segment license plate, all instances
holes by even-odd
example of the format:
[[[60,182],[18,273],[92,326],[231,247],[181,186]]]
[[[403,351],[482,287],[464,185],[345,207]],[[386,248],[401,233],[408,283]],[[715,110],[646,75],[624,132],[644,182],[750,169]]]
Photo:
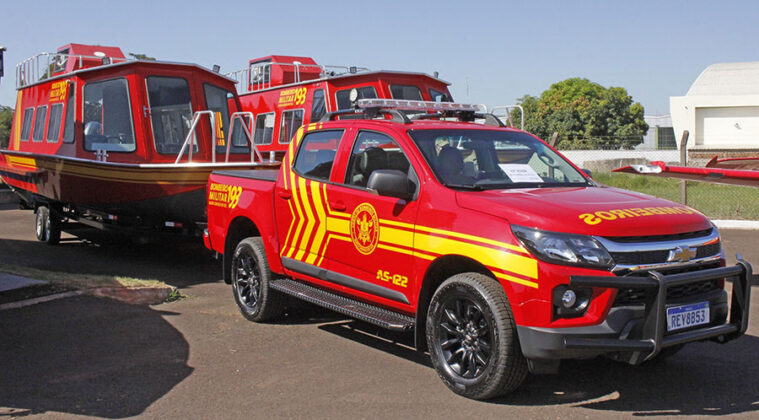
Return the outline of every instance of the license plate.
[[[692,304],[667,308],[667,331],[673,331],[699,325],[708,324],[710,320],[709,306],[709,302],[703,302]]]

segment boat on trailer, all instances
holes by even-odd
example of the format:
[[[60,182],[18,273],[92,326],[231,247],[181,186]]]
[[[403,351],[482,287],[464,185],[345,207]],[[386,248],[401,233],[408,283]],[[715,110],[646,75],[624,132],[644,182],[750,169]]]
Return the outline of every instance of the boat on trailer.
[[[23,204],[36,210],[37,239],[52,243],[58,242],[64,221],[76,222],[105,229],[126,229],[139,231],[174,230],[197,234],[205,223],[205,186],[210,172],[215,169],[261,169],[277,167],[278,163],[265,159],[251,142],[251,135],[245,124],[233,124],[244,116],[235,89],[235,81],[198,65],[126,58],[119,48],[69,43],[54,53],[42,53],[20,63],[16,68],[17,98],[9,145],[0,152],[0,178],[21,197]]]

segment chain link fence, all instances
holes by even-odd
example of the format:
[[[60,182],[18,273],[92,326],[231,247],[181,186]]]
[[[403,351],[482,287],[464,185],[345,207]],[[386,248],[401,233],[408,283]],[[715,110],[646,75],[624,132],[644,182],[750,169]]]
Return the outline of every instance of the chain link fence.
[[[593,150],[562,150],[561,139],[556,137],[555,144],[559,146],[559,151],[579,167],[592,171],[594,179],[603,184],[640,192],[685,204],[702,212],[712,219],[759,220],[759,192],[756,188],[691,181],[683,181],[676,179],[657,176],[628,174],[624,173],[611,173],[612,169],[633,164],[647,164],[657,161],[665,162],[669,165],[681,165],[680,151],[673,147],[665,148],[646,148],[641,145],[636,148],[628,150],[613,147],[597,148]],[[703,167],[709,159],[695,159],[687,162],[687,166],[696,167]],[[685,188],[681,187],[684,182]]]

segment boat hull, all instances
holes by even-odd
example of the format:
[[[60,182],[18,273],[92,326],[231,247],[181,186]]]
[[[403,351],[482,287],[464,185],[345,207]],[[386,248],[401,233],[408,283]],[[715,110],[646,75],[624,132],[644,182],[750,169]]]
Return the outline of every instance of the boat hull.
[[[115,215],[185,222],[205,222],[205,187],[210,172],[216,169],[270,169],[278,163],[225,163],[221,164],[199,163],[167,164],[124,164],[3,150],[0,154],[0,175],[7,184],[18,190],[24,199],[31,202],[44,201],[91,209]]]

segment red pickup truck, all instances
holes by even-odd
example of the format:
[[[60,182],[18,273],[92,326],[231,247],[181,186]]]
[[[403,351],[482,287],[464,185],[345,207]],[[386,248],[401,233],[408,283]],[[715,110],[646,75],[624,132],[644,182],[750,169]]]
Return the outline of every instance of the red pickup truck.
[[[418,350],[429,351],[432,363],[445,384],[456,393],[475,399],[494,398],[517,388],[529,373],[555,373],[560,359],[607,356],[633,364],[675,352],[687,342],[710,340],[724,342],[744,334],[748,324],[751,266],[740,258],[735,266],[726,267],[718,231],[706,217],[692,208],[646,195],[600,185],[541,140],[525,132],[507,127],[475,106],[390,100],[359,100],[356,109],[335,113],[297,130],[279,170],[215,171],[208,180],[208,225],[204,238],[207,247],[223,255],[224,279],[233,285],[234,297],[244,317],[259,323],[282,316],[287,294],[388,329],[414,332]],[[730,305],[724,286],[726,278],[734,282]]]

